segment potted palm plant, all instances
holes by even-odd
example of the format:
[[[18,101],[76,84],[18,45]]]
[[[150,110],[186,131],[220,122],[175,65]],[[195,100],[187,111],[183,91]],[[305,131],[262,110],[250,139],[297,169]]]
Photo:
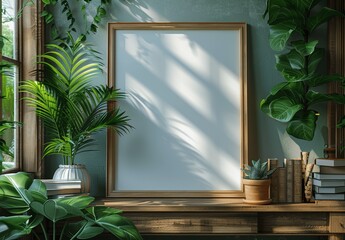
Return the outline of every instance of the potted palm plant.
[[[267,162],[263,162],[259,159],[260,160],[253,160],[251,165],[246,165],[244,169],[242,169],[245,175],[243,181],[245,196],[244,202],[251,204],[267,204],[271,203],[271,201],[269,193],[271,181],[270,177],[274,173],[275,169],[268,170]]]
[[[63,163],[55,173],[53,179],[81,179],[84,185],[82,191],[89,192],[89,180],[88,175],[84,176],[85,172],[82,165],[76,164],[76,158],[77,154],[87,151],[91,151],[90,146],[94,145],[95,141],[92,137],[93,134],[103,129],[108,128],[114,129],[118,134],[122,134],[128,131],[131,127],[128,122],[128,117],[118,108],[108,109],[108,102],[112,102],[124,97],[124,94],[117,89],[102,85],[98,86],[92,85],[91,80],[101,73],[101,67],[100,59],[97,52],[89,46],[85,44],[81,36],[75,41],[71,36],[69,42],[63,41],[47,45],[48,52],[39,57],[39,62],[43,67],[43,81],[30,80],[26,81],[21,87],[22,91],[27,94],[24,98],[30,106],[34,107],[38,116],[42,119],[48,139],[44,149],[44,156],[56,154],[63,158]]]

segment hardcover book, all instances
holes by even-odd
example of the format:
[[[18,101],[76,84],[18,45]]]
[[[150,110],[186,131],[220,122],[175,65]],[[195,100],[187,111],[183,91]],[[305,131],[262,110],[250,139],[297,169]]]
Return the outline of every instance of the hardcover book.
[[[326,179],[333,179],[337,180],[335,179],[344,180],[345,178],[345,174],[331,174],[317,173],[313,173],[313,178],[321,180]]]
[[[331,167],[340,166],[345,166],[345,159],[329,159],[321,158],[317,158],[315,163],[317,164],[315,165],[324,166],[333,166]]]
[[[278,169],[272,174],[271,179],[272,179],[270,189],[270,196],[272,200],[272,202],[279,202],[279,169]],[[278,168],[279,164],[278,159],[274,158],[275,159],[272,158],[268,159],[268,170],[272,170],[273,169]]]
[[[344,193],[345,191],[345,186],[343,187],[322,187],[314,186],[314,191],[317,193]]]
[[[285,167],[280,167],[282,168],[278,168],[279,182],[279,195],[278,193],[279,202],[286,202],[287,200],[287,172]]]
[[[293,180],[294,198],[293,202],[297,203],[301,203],[303,199],[302,190],[303,186],[302,175],[302,161],[299,159],[295,159],[293,160],[294,168],[294,172],[293,174],[294,178]]]
[[[345,200],[345,193],[331,194],[325,194],[319,193],[315,193],[314,197],[316,201],[317,200]]]
[[[41,180],[46,186],[47,191],[47,195],[51,197],[56,197],[64,195],[80,195],[81,193],[81,181],[79,180],[63,180],[45,179],[41,179]]]
[[[286,178],[286,182],[287,188],[286,186],[287,192],[287,199],[286,199],[288,203],[290,203],[294,202],[294,164],[292,159],[286,159],[286,167],[287,171]]]
[[[313,184],[314,186],[323,187],[341,187],[345,186],[345,180],[327,180],[329,179],[323,180],[317,179],[313,179]]]
[[[316,172],[324,174],[344,174],[345,176],[345,167],[340,166],[336,167],[326,166],[322,166],[314,165],[314,167],[313,171]]]

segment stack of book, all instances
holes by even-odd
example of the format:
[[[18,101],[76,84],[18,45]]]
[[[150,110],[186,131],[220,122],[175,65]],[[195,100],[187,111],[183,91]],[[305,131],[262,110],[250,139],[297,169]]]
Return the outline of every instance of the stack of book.
[[[319,158],[315,160],[315,164],[313,174],[313,184],[314,196],[315,200],[345,200],[345,159],[325,159]]]
[[[80,195],[81,193],[81,181],[79,180],[63,180],[45,179],[41,179],[41,180],[46,186],[48,196],[52,198],[63,196],[69,196]]]
[[[272,176],[271,189],[271,197],[273,202],[284,203],[282,202],[294,203],[298,203],[303,202],[303,184],[302,163],[301,159],[284,159],[284,166],[280,167],[277,159],[268,159],[268,163],[269,169],[278,168]]]

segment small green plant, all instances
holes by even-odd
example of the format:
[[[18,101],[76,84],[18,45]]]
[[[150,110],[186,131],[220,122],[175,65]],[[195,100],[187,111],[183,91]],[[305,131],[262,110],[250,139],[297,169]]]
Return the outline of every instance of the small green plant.
[[[259,159],[257,160],[252,160],[252,165],[246,165],[244,169],[241,170],[245,173],[245,174],[244,178],[247,179],[259,180],[260,179],[268,179],[273,174],[276,169],[268,170],[268,165],[267,167],[268,162],[263,162]]]

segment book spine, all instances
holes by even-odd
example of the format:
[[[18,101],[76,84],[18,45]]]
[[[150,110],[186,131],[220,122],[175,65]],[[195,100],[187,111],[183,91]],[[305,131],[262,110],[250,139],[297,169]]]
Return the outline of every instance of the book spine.
[[[282,167],[277,170],[278,171],[279,179],[279,192],[278,196],[280,204],[281,203],[283,203],[287,201],[287,171],[286,167]]]
[[[303,199],[302,196],[303,181],[302,178],[302,162],[303,161],[295,159],[297,160],[293,160],[294,169],[293,178],[294,185],[293,187],[294,191],[294,195],[293,195],[295,204],[296,203],[301,203]]]
[[[270,198],[273,200],[271,201],[276,203],[279,202],[279,174],[278,169],[272,174],[271,179],[270,196]],[[279,164],[278,163],[278,159],[274,158],[276,159],[268,159],[268,170],[271,170],[277,168]]]
[[[293,190],[294,182],[294,167],[293,160],[291,159],[287,159],[286,162],[286,166],[287,172],[286,176],[287,190],[286,188],[287,196],[287,201],[288,203],[292,203],[294,200],[294,188]]]

